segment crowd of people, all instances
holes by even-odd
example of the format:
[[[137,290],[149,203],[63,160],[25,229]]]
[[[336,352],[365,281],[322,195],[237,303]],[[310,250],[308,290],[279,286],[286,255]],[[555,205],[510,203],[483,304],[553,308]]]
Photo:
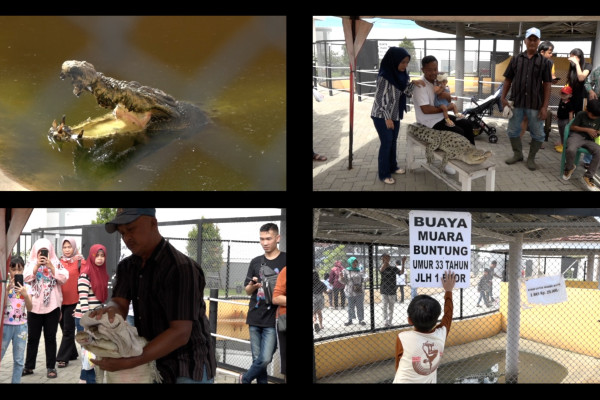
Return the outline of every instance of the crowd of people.
[[[1,360],[12,342],[13,366],[12,383],[20,383],[22,376],[34,374],[42,331],[44,336],[46,376],[51,379],[58,378],[57,368],[65,368],[74,360],[81,359],[80,383],[104,383],[104,373],[128,370],[149,363],[155,363],[159,379],[155,383],[213,383],[216,375],[216,356],[204,299],[205,277],[200,265],[173,247],[160,233],[154,208],[119,208],[116,217],[104,225],[108,233],[119,232],[132,254],[118,262],[116,280],[111,299],[108,292],[109,275],[106,268],[107,248],[99,243],[89,244],[88,258],[81,256],[76,240],[71,237],[62,238],[60,258],[56,253],[52,242],[45,238],[38,239],[33,245],[27,262],[17,255],[10,259],[10,276],[6,292]],[[285,367],[286,261],[285,252],[278,250],[279,234],[277,225],[270,223],[260,227],[260,242],[265,252],[250,262],[246,282],[246,293],[251,296],[246,322],[249,326],[252,364],[246,373],[240,374],[239,383],[267,383],[267,367],[271,362],[276,349],[280,348],[281,373],[285,376]],[[82,331],[82,317],[115,322],[117,315],[134,326],[147,343],[140,355],[119,357],[98,357],[76,343],[76,332]],[[279,272],[270,300],[264,299],[262,265],[267,265]],[[57,327],[62,329],[62,341],[57,349]]]
[[[467,138],[471,144],[476,145],[473,123],[460,114],[447,87],[447,74],[438,70],[438,59],[428,54],[420,60],[422,76],[412,81],[407,69],[412,55],[403,47],[390,47],[381,60],[377,77],[370,116],[380,141],[378,153],[378,178],[385,184],[393,185],[397,182],[394,176],[405,174],[405,169],[397,159],[398,136],[401,122],[408,109],[407,98],[412,96],[416,122],[434,129],[452,131]],[[553,116],[550,106],[551,87],[561,81],[556,76],[556,69],[552,60],[554,45],[549,41],[541,41],[542,33],[537,27],[528,28],[524,36],[524,51],[512,57],[505,71],[500,101],[509,116],[507,134],[513,154],[504,161],[508,166],[523,161],[528,169],[533,171],[539,168],[535,161],[537,155],[549,138]],[[587,151],[582,161],[584,172],[580,179],[584,188],[591,191],[599,191],[593,178],[597,170],[600,157],[600,105],[597,98],[600,93],[600,67],[595,69],[587,62],[581,49],[575,48],[570,51],[568,58],[569,66],[564,84],[560,91],[561,98],[556,113],[559,135],[553,146],[556,151],[566,155],[566,164],[562,179],[569,180],[576,168],[573,162],[578,149],[583,148]],[[527,130],[532,138],[525,157],[522,137]],[[570,137],[563,143],[564,129],[570,122]],[[457,173],[451,166],[445,166],[445,172],[450,175]]]
[[[46,377],[52,379],[58,377],[57,368],[64,368],[79,357],[83,360],[80,378],[81,383],[95,383],[94,364],[85,357],[85,350],[76,345],[75,334],[78,321],[82,314],[107,300],[108,292],[108,274],[106,270],[106,248],[100,244],[92,244],[87,260],[79,252],[75,238],[67,237],[62,239],[60,258],[50,240],[43,238],[36,240],[32,246],[27,263],[19,256],[12,256],[11,261],[11,278],[6,291],[6,308],[4,312],[4,325],[2,347],[2,359],[11,341],[13,349],[13,368],[12,383],[20,383],[22,376],[30,375],[34,373],[42,332],[44,336]],[[59,325],[63,333],[59,348],[56,338]]]
[[[360,326],[366,326],[364,305],[365,291],[365,284],[368,279],[368,275],[355,257],[350,257],[346,262],[345,269],[341,260],[336,260],[330,271],[324,273],[321,280],[318,271],[313,271],[312,289],[313,299],[313,329],[317,333],[324,329],[323,318],[323,310],[327,303],[331,310],[347,310],[347,319],[344,325],[348,326],[353,325],[355,318]],[[394,312],[395,303],[403,304],[405,300],[404,290],[407,285],[407,276],[404,266],[407,257],[405,256],[393,263],[389,254],[383,254],[382,263],[379,269],[381,277],[380,293],[386,327],[391,326]],[[416,296],[416,288],[411,287],[411,297]]]

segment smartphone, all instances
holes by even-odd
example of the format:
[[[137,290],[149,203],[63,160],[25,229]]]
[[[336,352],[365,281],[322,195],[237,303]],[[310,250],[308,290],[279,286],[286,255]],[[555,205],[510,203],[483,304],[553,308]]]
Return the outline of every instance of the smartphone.
[[[22,286],[24,285],[23,276],[22,274],[18,274],[14,276],[14,281],[15,287],[17,287],[18,289],[19,285],[18,285],[19,283],[21,287]]]
[[[48,257],[49,251],[46,249],[41,249],[41,256]]]

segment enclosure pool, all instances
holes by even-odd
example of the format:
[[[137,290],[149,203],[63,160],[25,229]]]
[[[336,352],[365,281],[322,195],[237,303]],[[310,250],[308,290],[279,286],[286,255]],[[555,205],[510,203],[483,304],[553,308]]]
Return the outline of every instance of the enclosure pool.
[[[31,190],[286,190],[286,18],[281,16],[0,16],[0,121],[0,168],[8,177]],[[59,80],[62,63],[68,60],[86,60],[105,76],[162,90],[177,100],[192,103],[201,109],[209,123],[181,131],[165,130],[155,137],[145,137],[128,144],[126,148],[102,147],[93,152],[74,143],[52,143],[47,135],[52,122],[66,115],[67,124],[72,125],[110,113],[110,109],[101,108],[89,90],[76,97],[71,82]],[[123,157],[112,157],[116,152]]]

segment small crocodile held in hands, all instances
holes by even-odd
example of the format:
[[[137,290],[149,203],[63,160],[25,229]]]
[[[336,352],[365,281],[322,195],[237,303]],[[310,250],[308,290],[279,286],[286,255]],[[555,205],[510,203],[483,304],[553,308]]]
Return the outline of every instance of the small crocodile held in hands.
[[[204,125],[209,121],[199,108],[190,103],[178,101],[161,90],[142,85],[135,81],[123,81],[108,77],[101,72],[97,72],[92,64],[86,61],[78,61],[72,60],[63,62],[60,79],[71,78],[74,87],[73,92],[78,98],[83,91],[89,91],[95,96],[99,105],[105,108],[113,109],[112,113],[95,119],[91,119],[72,127],[66,125],[64,115],[60,126],[54,121],[48,133],[49,137],[56,141],[81,141],[92,140],[118,134],[132,134],[147,131],[178,131]]]
[[[426,158],[428,164],[432,164],[434,157],[433,153],[436,149],[445,152],[439,169],[442,173],[449,159],[457,159],[468,164],[481,164],[493,154],[489,151],[484,151],[476,148],[466,138],[459,134],[451,131],[444,131],[433,129],[421,124],[416,123],[408,125],[407,134],[412,135],[421,141],[426,143]]]

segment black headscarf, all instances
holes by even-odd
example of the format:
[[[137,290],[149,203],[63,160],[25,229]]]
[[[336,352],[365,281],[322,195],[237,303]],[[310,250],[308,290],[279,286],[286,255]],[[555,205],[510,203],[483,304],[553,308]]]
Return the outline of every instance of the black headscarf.
[[[407,86],[410,79],[407,71],[399,71],[398,66],[402,61],[402,60],[408,56],[410,61],[410,55],[404,48],[398,47],[390,47],[382,59],[379,72],[379,76],[383,77],[391,83],[401,91],[403,91]]]

